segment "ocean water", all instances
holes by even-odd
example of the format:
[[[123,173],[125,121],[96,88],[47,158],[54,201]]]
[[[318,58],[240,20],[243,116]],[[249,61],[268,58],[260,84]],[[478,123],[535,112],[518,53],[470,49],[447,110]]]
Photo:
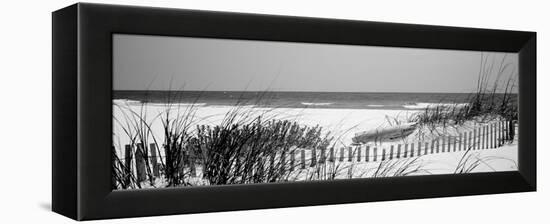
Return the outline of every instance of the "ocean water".
[[[344,92],[254,92],[250,91],[246,92],[230,91],[113,91],[113,100],[117,100],[121,99],[135,101],[158,104],[168,103],[179,104],[193,104],[197,106],[221,106],[252,105],[260,107],[283,108],[332,108],[365,109],[404,110],[416,110],[423,109],[434,104],[459,104],[466,103],[468,98],[473,94],[465,93],[366,93]]]

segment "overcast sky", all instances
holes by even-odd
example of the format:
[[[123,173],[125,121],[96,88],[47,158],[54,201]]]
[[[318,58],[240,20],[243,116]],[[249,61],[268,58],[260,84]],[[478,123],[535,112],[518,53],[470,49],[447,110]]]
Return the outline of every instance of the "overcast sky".
[[[475,89],[481,61],[482,53],[477,51],[466,51],[342,45],[219,39],[130,35],[115,34],[113,38],[113,85],[115,90],[168,90],[245,91],[305,91],[340,92],[471,92]],[[505,74],[517,76],[517,54],[494,53],[484,53],[489,63],[494,62],[496,70],[504,56],[506,63],[511,63]],[[495,71],[492,79],[496,78]]]

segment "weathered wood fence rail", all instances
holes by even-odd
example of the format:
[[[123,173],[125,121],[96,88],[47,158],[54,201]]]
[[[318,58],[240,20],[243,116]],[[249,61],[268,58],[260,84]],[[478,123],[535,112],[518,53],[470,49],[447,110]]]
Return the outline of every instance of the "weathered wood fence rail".
[[[304,169],[329,162],[377,162],[398,159],[408,158],[431,154],[472,150],[491,149],[500,147],[507,141],[513,140],[515,133],[515,126],[512,121],[499,121],[473,128],[469,131],[463,132],[453,136],[443,136],[435,138],[428,142],[421,142],[397,144],[382,147],[378,146],[363,145],[338,148],[300,149],[292,150],[274,154],[270,158],[270,162],[269,166],[273,167],[282,164],[291,170],[298,169]],[[138,183],[146,179],[148,174],[157,177],[160,175],[161,165],[157,149],[155,144],[150,144],[149,147],[145,147],[141,144],[136,144],[136,150],[130,145],[125,145],[125,154],[123,159],[126,169],[135,165],[135,173]],[[195,164],[196,157],[190,154],[181,158],[187,160],[181,162],[188,164]],[[191,174],[195,175],[195,165],[192,165]]]

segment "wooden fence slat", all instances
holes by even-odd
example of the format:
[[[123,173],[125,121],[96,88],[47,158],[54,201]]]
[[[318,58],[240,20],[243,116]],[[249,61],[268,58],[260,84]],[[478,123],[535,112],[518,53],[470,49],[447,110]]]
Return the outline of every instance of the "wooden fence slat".
[[[352,162],[353,156],[353,150],[351,146],[349,146],[348,149],[348,162]]]
[[[430,150],[430,154],[433,154],[434,152],[434,148],[435,140],[432,140]]]
[[[150,154],[151,164],[153,168],[153,173],[154,177],[158,177],[160,176],[158,164],[157,157],[157,152],[156,145],[153,143],[151,143],[149,148],[150,150]]]
[[[316,166],[317,164],[317,149],[315,148],[314,147],[311,151],[311,163],[310,165],[312,166]]]
[[[317,165],[317,155],[316,148],[313,148],[311,151],[311,158],[310,167],[313,167]]]
[[[464,149],[463,149],[464,151],[468,150],[469,146],[469,143],[468,132],[464,132],[464,136],[463,134],[465,142],[464,143]]]
[[[481,144],[480,149],[483,149],[485,146],[485,137],[486,133],[485,126],[482,126],[481,129],[482,132],[481,137]]]
[[[331,147],[329,153],[330,153],[329,156],[329,160],[330,162],[334,162],[335,160],[334,156],[335,158],[334,151],[334,147]]]
[[[389,159],[392,160],[393,159],[394,149],[394,145],[392,145],[390,146],[390,150]]]
[[[296,151],[292,150],[290,152],[290,171],[294,171],[295,161],[295,152]]]
[[[451,141],[452,137],[450,136],[448,136],[447,139],[447,151],[450,152],[451,152]]]
[[[445,137],[441,137],[442,142],[441,147],[441,152],[445,153],[444,152],[446,151],[446,147],[445,149],[446,144]]]
[[[131,145],[125,145],[125,160],[124,158],[125,164],[126,174],[128,174],[124,179],[126,187],[127,186],[130,184],[131,180],[131,176],[132,158],[133,158],[132,153],[132,149]]]
[[[501,145],[504,145],[506,140],[506,125],[504,120],[502,120],[501,123]]]
[[[503,124],[503,128],[502,133],[504,133],[504,141],[508,141],[508,120],[504,120],[502,126]]]
[[[511,120],[509,126],[510,124],[510,134],[509,132],[511,140],[514,141],[514,138],[515,140],[517,134],[516,132],[516,128],[517,122]]]
[[[497,125],[498,123],[498,147],[502,146],[502,121],[498,121]]]
[[[300,149],[301,155],[301,169],[305,169],[306,167],[306,158],[305,151],[303,148],[301,151]]]
[[[421,142],[418,142],[417,156],[420,156],[421,154],[422,147],[421,146]]]
[[[342,162],[344,161],[344,157],[345,153],[344,150],[345,150],[342,146],[340,149],[340,156],[339,161]]]
[[[369,156],[370,151],[369,153],[370,149],[370,146],[366,146],[365,153],[365,161],[368,162],[369,162],[370,158],[369,159],[370,154]]]
[[[497,141],[496,124],[494,123],[491,124],[492,128],[491,127],[492,131],[491,140],[491,146],[492,144],[491,148],[493,149],[497,147]]]
[[[471,130],[468,135],[469,137],[468,136],[469,141],[468,139],[469,143],[468,143],[469,145],[469,149],[473,149],[473,143],[474,145],[473,139],[473,135]],[[475,129],[474,130],[475,132]]]
[[[507,128],[508,126],[507,130],[508,140],[512,142],[514,137],[515,129],[514,123],[510,120],[508,121],[507,122]]]
[[[406,143],[405,142],[404,147],[403,158],[407,158],[408,152],[408,144]]]
[[[485,125],[485,149],[488,149],[489,147],[489,134],[490,136],[489,126],[487,125]]]
[[[462,133],[458,133],[458,151],[461,151],[462,149]]]
[[[435,140],[435,153],[439,153],[439,138],[438,136]]]
[[[137,178],[138,183],[143,181],[146,180],[146,175],[145,158],[143,146],[143,144],[139,143],[137,145],[137,149],[135,153],[136,172]]]
[[[413,157],[414,157],[414,143],[411,143],[411,146],[410,155],[408,156]]]
[[[492,149],[493,147],[493,124],[489,124],[488,128],[489,132],[488,139],[489,137],[489,147],[486,148]]]
[[[324,164],[326,161],[326,156],[325,152],[326,154],[326,150],[325,148],[321,148],[320,151],[320,155],[321,153],[320,158],[320,163]]]
[[[477,140],[478,132],[476,127],[474,127],[472,139],[472,150],[476,150],[478,146]]]
[[[356,147],[357,155],[357,162],[361,162],[361,151],[362,151],[360,146],[358,146]]]
[[[386,149],[384,149],[386,148],[382,149],[382,156],[381,161],[385,161],[386,153]]]
[[[373,161],[377,161],[377,149],[375,146],[373,149]]]

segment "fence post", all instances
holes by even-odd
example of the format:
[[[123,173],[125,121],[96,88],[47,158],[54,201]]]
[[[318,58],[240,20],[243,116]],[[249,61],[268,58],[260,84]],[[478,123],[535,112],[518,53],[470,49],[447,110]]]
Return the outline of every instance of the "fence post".
[[[357,162],[360,162],[361,160],[361,147],[359,146],[356,147],[357,155]]]
[[[311,167],[316,166],[317,162],[317,154],[315,146],[311,151],[311,163],[310,165]]]
[[[421,151],[422,147],[421,146],[421,142],[418,142],[417,156],[420,156],[421,155]]]
[[[334,158],[334,147],[331,147],[329,150],[329,160],[330,162],[334,162],[335,161]]]
[[[410,157],[414,157],[414,143],[409,144],[411,145],[410,156]]]
[[[488,149],[489,147],[490,142],[489,138],[490,140],[489,136],[491,135],[491,131],[489,129],[489,125],[485,125],[485,133],[486,131],[485,140],[485,149]]]
[[[377,161],[377,149],[375,146],[373,149],[373,161]]]
[[[463,137],[464,135],[464,146],[463,150],[465,151],[468,150],[469,144],[469,139],[468,132],[464,132]]]
[[[348,146],[348,162],[352,162],[353,156],[353,150],[351,146]]]
[[[430,154],[433,154],[434,152],[434,148],[435,140],[432,140],[430,150]]]
[[[157,154],[156,145],[153,143],[151,143],[149,148],[150,150],[150,154],[151,162],[153,169],[153,173],[154,177],[159,177],[159,170],[157,158]]]
[[[469,143],[469,149],[472,149],[473,151],[474,147],[474,143],[475,145],[474,140],[474,135],[472,135],[472,131],[470,131],[469,134],[469,139],[468,137],[469,141],[468,139]],[[474,131],[475,133],[475,128]]]
[[[394,145],[391,145],[390,148],[389,160],[392,160],[393,159],[394,149]]]
[[[515,139],[517,134],[516,133],[516,128],[517,122],[512,120],[510,122],[510,137],[512,141]]]
[[[506,122],[507,128],[507,141],[508,139],[511,143],[513,141],[512,132],[512,126],[513,128],[512,124],[513,124],[512,120],[507,120],[507,124]]]
[[[386,153],[386,149],[382,149],[382,157],[381,161],[385,161]]]
[[[435,140],[435,152],[438,153],[439,153],[439,138],[438,136]]]
[[[125,157],[124,159],[125,163],[126,175],[124,180],[127,187],[130,184],[131,180],[131,171],[132,155],[132,149],[131,145],[125,145]]]
[[[326,154],[326,150],[325,148],[321,148],[320,151],[321,155],[320,156],[320,163],[323,163],[324,164],[326,160],[326,156],[325,152]]]
[[[445,136],[442,136],[441,138],[442,142],[441,146],[442,146],[441,152],[444,153],[446,150],[446,146],[445,148],[446,144],[446,140]]]
[[[365,155],[365,161],[368,162],[369,162],[370,158],[369,159],[370,156],[369,155],[370,151],[369,153],[370,149],[370,146],[366,146]]]
[[[135,153],[136,168],[137,182],[139,183],[145,180],[146,178],[146,171],[144,153],[143,145],[142,143],[138,143],[137,145],[137,149]]]
[[[345,154],[344,149],[345,151],[344,147],[341,147],[340,150],[340,156],[339,161],[342,162],[344,161],[344,156]]]
[[[399,159],[401,154],[401,144],[398,144],[397,147],[397,151],[396,158]]]
[[[502,121],[498,121],[498,147],[502,146]]]
[[[492,130],[493,134],[492,132],[492,148],[496,148],[497,142],[496,144],[497,140],[496,141],[497,137],[496,130],[496,125],[494,122],[492,125],[493,132]]]
[[[504,120],[503,122],[502,120],[502,132],[504,136],[503,139],[504,137],[504,141],[507,141],[508,139],[508,120]]]
[[[485,148],[485,126],[481,126],[481,147],[478,149],[481,149]]]
[[[403,157],[406,158],[407,158],[408,154],[408,144],[406,144],[408,143],[404,144],[404,150]]]
[[[295,150],[290,150],[290,171],[294,171],[295,161]]]
[[[303,150],[300,150],[301,154],[301,169],[305,169],[306,167],[306,160],[305,149],[301,149]]]
[[[459,133],[458,146],[458,151],[461,151],[462,149],[462,133]]]
[[[487,129],[487,136],[484,137],[486,138],[485,141],[486,141],[485,144],[488,145],[484,148],[490,149],[492,147],[491,144],[491,124],[487,125],[485,125],[485,129]]]
[[[500,145],[501,147],[504,143],[504,126],[502,121],[499,122],[500,129],[499,134],[500,132]]]
[[[472,139],[472,147],[471,145],[472,150],[475,150],[477,146],[476,138],[477,134],[476,128],[474,127]]]
[[[488,128],[489,134],[488,139],[489,137],[489,148],[493,148],[494,146],[493,139],[494,141],[493,132],[494,134],[493,125],[494,124],[490,123]]]

